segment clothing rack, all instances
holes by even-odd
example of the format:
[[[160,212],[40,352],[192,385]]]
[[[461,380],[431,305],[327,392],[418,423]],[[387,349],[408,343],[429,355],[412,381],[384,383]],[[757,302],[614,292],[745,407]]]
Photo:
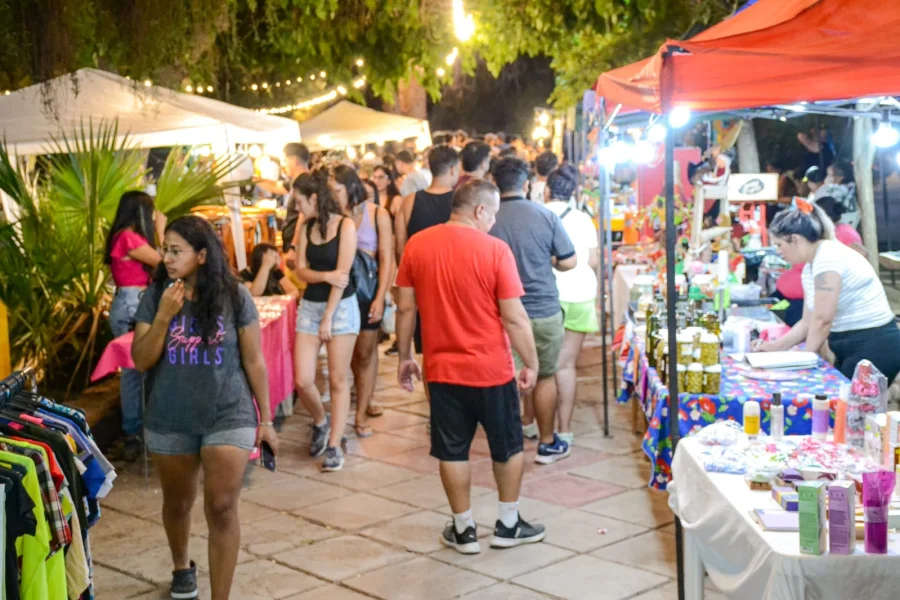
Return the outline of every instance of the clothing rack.
[[[14,396],[23,391],[37,392],[37,376],[31,367],[15,372],[0,382],[0,406],[4,405]]]

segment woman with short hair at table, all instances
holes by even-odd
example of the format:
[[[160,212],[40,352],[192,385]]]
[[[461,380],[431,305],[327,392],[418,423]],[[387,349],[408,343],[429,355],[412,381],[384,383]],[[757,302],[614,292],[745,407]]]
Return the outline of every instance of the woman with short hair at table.
[[[152,280],[151,273],[162,260],[157,247],[157,240],[162,240],[166,219],[165,215],[155,210],[153,198],[142,191],[127,191],[121,197],[114,220],[107,237],[104,261],[109,267],[116,289],[109,315],[109,323],[114,337],[124,336],[135,326],[135,315],[145,290]],[[122,369],[120,380],[120,397],[122,413],[122,428],[125,435],[120,451],[119,457],[128,462],[133,462],[142,454],[143,442],[141,438],[142,420],[141,375],[135,369]]]
[[[883,287],[871,264],[857,251],[834,239],[833,224],[821,209],[799,199],[796,208],[782,212],[774,219],[769,231],[779,252],[786,261],[792,264],[806,263],[802,275],[804,298],[803,317],[783,338],[758,345],[759,351],[785,351],[804,341],[806,351],[819,352],[827,339],[835,358],[835,365],[845,377],[851,378],[859,361],[870,360],[891,382],[900,372],[900,334]]]
[[[296,299],[299,298],[299,291],[280,268],[281,256],[274,245],[266,243],[260,243],[253,249],[249,267],[240,272],[240,276],[246,286],[254,297],[281,295],[289,295]]]

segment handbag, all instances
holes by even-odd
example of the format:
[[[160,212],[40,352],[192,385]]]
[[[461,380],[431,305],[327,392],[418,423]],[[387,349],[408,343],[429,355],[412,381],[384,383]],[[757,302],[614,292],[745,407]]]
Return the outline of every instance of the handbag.
[[[356,293],[358,301],[361,305],[366,305],[371,303],[377,295],[379,281],[378,264],[378,260],[362,250],[357,249],[353,264],[351,271],[351,275],[356,286]],[[376,206],[375,229],[380,241],[380,232],[378,231],[377,210]]]

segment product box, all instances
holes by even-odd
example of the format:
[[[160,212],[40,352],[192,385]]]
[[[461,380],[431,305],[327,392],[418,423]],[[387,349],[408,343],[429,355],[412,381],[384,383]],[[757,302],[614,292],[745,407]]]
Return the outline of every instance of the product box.
[[[807,481],[796,484],[799,497],[798,503],[800,552],[804,554],[817,555],[823,554],[827,548],[825,501],[828,482],[820,481]]]
[[[785,486],[783,487],[773,487],[772,492],[772,496],[779,504],[783,510],[790,512],[797,512],[799,497],[794,488]]]
[[[884,461],[883,452],[883,442],[890,442],[883,439],[884,434],[887,433],[887,416],[883,413],[872,415],[867,415],[865,419],[865,428],[864,451],[865,456],[882,465]]]
[[[886,413],[887,417],[888,434],[887,438],[889,444],[896,447],[900,447],[900,411],[891,411]]]
[[[853,554],[856,543],[855,513],[856,509],[856,487],[852,481],[836,481],[827,485],[828,497],[828,513],[829,553],[834,554]]]

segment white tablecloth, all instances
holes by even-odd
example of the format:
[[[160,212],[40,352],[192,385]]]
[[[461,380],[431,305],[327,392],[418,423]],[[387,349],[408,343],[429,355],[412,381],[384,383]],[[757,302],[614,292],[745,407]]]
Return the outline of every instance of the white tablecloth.
[[[889,534],[889,555],[865,555],[863,540],[857,540],[856,554],[851,556],[832,555],[812,556],[800,555],[798,532],[764,532],[748,514],[754,508],[779,508],[769,491],[750,491],[742,476],[706,472],[698,459],[701,444],[694,439],[688,438],[679,442],[672,465],[673,482],[668,485],[670,507],[681,519],[685,535],[685,579],[688,598],[702,598],[703,581],[701,563],[715,585],[730,598],[736,600],[805,600],[900,599],[900,534]]]
[[[613,328],[618,327],[624,320],[630,299],[630,295],[636,276],[640,274],[648,272],[648,267],[643,265],[620,265],[615,268],[613,278],[613,305],[612,309],[613,315]]]

